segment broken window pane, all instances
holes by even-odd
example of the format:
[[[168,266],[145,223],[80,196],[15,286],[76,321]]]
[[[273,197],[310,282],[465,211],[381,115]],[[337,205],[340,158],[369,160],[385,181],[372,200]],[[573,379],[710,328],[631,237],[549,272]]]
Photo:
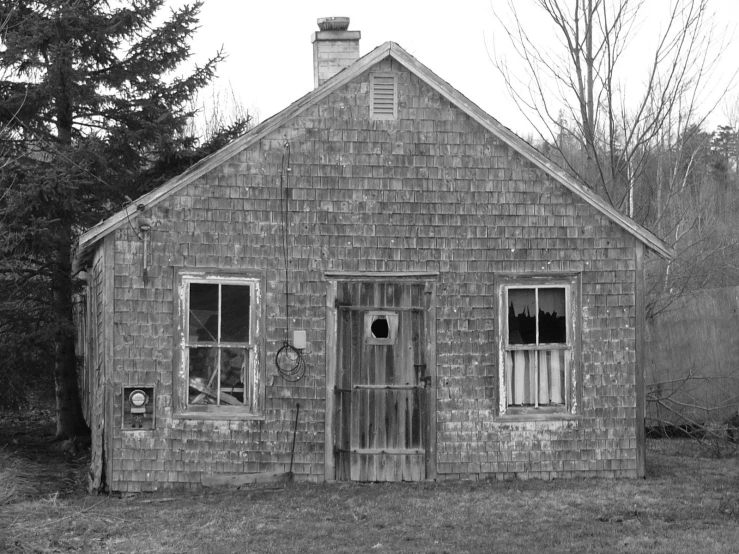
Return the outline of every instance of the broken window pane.
[[[246,286],[230,285],[223,285],[221,293],[222,297],[221,334],[221,342],[249,342],[250,287]]]
[[[248,386],[248,350],[244,349],[236,349],[224,348],[221,353],[221,378],[220,383],[222,404],[242,404],[246,403]]]
[[[539,319],[538,323],[539,329],[539,344],[554,343],[566,343],[566,319],[565,288],[543,288],[538,290]]]
[[[196,283],[191,283],[190,288],[189,325],[189,338],[190,342],[218,342],[218,284]]]
[[[216,381],[218,374],[217,367],[218,349],[214,347],[189,347],[189,404],[215,404],[217,398]]]
[[[508,295],[509,305],[508,325],[509,333],[509,344],[536,344],[536,302],[534,289],[509,289]]]

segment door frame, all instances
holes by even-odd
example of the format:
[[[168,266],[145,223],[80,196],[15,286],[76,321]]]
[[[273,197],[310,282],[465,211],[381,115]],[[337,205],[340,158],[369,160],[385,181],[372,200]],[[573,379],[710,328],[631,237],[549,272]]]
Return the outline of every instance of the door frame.
[[[338,308],[336,304],[338,283],[347,281],[360,282],[376,282],[421,284],[425,285],[424,294],[428,296],[428,306],[424,319],[427,374],[430,378],[427,430],[428,442],[426,449],[426,480],[435,480],[437,476],[436,466],[437,458],[437,381],[436,358],[436,285],[439,276],[439,272],[367,272],[327,271],[324,276],[327,282],[326,305],[326,342],[325,355],[326,359],[325,422],[325,444],[324,477],[326,481],[336,481],[336,473],[334,447],[335,443],[335,421],[337,416],[336,395],[338,331]]]

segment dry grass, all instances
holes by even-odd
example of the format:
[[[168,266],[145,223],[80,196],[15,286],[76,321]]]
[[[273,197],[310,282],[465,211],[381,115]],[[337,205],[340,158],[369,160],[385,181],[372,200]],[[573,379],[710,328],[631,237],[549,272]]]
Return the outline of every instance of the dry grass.
[[[33,471],[16,456],[12,455],[9,451],[7,446],[0,446],[0,508],[6,505],[26,498],[30,498],[37,495],[37,491],[33,484]],[[31,462],[26,462],[31,466],[36,465]]]
[[[433,483],[411,484],[313,484],[295,483],[284,488],[255,487],[238,491],[211,489],[200,494],[160,494],[140,495],[123,499],[79,494],[63,497],[56,495],[10,503],[0,508],[1,551],[13,553],[38,552],[437,552],[543,551],[550,552],[735,552],[739,541],[739,465],[736,457],[719,460],[703,457],[678,441],[650,441],[647,480],[597,480]]]

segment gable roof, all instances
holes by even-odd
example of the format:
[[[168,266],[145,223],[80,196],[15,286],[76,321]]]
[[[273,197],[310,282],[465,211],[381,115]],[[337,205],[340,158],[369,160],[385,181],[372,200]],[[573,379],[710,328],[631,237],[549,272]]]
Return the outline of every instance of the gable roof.
[[[458,108],[529,161],[661,256],[671,260],[676,252],[654,234],[614,208],[596,193],[576,182],[531,145],[507,128],[422,64],[396,43],[387,41],[277,114],[261,123],[220,150],[201,160],[181,174],[141,197],[120,211],[90,229],[80,236],[74,258],[73,271],[79,271],[92,254],[94,245],[107,235],[126,223],[129,218],[136,215],[138,205],[148,208],[170,196],[204,175],[240,151],[257,142],[296,116],[387,57],[395,59]]]

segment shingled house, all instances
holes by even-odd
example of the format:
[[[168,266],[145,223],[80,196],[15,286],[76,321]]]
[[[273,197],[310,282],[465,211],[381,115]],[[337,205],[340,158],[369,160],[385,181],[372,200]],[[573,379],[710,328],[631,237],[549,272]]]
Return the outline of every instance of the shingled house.
[[[313,33],[315,89],[230,144],[80,236],[75,267],[86,277],[86,309],[79,321],[84,353],[85,410],[93,430],[93,486],[124,492],[198,486],[211,477],[293,471],[297,479],[378,481],[644,475],[642,348],[645,251],[671,258],[671,248],[568,176],[395,43],[388,42],[359,58],[359,33],[342,27]]]

